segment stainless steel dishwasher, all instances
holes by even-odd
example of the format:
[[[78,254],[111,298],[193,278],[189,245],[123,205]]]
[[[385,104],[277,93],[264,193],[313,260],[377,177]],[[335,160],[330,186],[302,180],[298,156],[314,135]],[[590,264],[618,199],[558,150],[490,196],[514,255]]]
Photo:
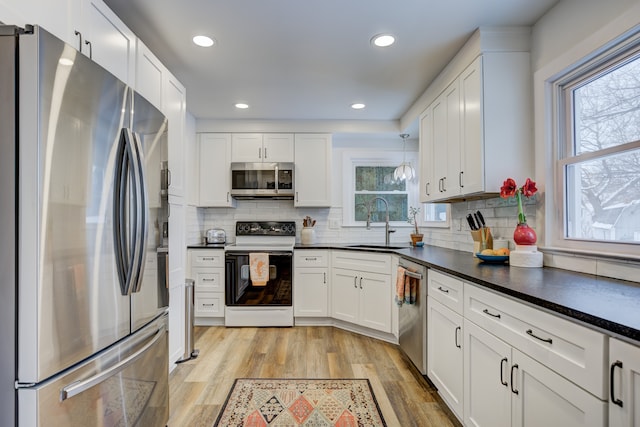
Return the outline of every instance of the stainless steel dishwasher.
[[[427,268],[423,266],[405,259],[401,258],[398,264],[406,270],[405,274],[418,280],[415,304],[410,304],[404,303],[399,309],[399,344],[401,348],[423,375],[427,373],[427,290]]]

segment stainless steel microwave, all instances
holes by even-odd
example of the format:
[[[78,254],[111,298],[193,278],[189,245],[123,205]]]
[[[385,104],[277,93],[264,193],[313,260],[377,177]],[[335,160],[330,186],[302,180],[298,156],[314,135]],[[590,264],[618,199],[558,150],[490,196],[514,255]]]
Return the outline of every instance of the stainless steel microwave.
[[[261,163],[231,162],[231,196],[242,199],[257,198],[267,198],[292,199],[294,195],[294,163]]]

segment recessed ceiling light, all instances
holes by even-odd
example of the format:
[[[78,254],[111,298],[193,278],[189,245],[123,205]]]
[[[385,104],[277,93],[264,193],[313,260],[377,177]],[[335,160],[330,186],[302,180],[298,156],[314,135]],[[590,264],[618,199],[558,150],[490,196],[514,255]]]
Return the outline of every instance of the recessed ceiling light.
[[[207,36],[202,35],[198,35],[193,37],[193,42],[197,45],[203,47],[209,47],[213,46],[215,42],[214,41],[213,39]]]
[[[371,40],[372,44],[378,47],[387,47],[395,43],[395,38],[393,35],[389,34],[379,34],[374,36]]]
[[[235,106],[236,108],[241,109],[245,109],[249,108],[249,105],[245,103],[236,103]]]
[[[357,110],[365,108],[365,104],[361,103],[355,103],[351,105],[352,110],[353,109],[355,109]]]

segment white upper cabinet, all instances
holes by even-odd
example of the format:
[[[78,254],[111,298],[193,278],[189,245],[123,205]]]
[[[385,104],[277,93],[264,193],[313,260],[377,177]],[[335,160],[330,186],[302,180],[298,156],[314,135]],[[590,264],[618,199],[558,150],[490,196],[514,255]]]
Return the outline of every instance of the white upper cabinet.
[[[250,133],[234,133],[232,136],[232,142],[231,161],[236,162],[294,162],[294,134],[272,134]]]
[[[520,183],[533,173],[532,114],[531,75],[528,48],[528,30],[513,28],[504,30],[490,31],[486,38],[484,30],[477,31],[436,81],[443,89],[433,88],[434,98],[421,116],[420,141],[421,163],[428,168],[421,179],[420,201],[424,202],[451,201],[497,195],[504,180],[510,176]]]
[[[198,206],[205,207],[235,207],[235,199],[230,196],[230,170],[231,148],[231,134],[227,133],[203,133],[198,135],[197,149],[198,175]]]
[[[332,136],[328,134],[295,134],[295,162],[295,190],[294,207],[331,207],[331,184]]]
[[[131,86],[135,85],[135,67],[136,35],[100,0],[75,0],[71,10],[73,28],[69,32],[76,42],[71,44],[108,70],[121,80]]]
[[[135,85],[136,91],[144,97],[158,109],[163,109],[163,95],[164,77],[167,72],[165,67],[140,39],[138,39],[136,53]]]
[[[167,72],[164,79],[164,106],[163,111],[168,120],[168,148],[169,174],[169,195],[184,197],[184,158],[185,144],[186,98],[186,91],[184,87],[177,79]]]

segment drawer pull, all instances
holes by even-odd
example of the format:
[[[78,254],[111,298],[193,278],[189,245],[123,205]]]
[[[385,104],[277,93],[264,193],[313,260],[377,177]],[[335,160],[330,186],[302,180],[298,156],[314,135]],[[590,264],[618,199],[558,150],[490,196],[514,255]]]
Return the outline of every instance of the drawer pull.
[[[495,318],[501,319],[501,315],[499,314],[495,314],[491,313],[488,309],[484,309],[483,312],[484,313]]]
[[[526,332],[528,335],[539,340],[547,343],[552,344],[552,339],[550,338],[542,338],[534,334],[532,330],[530,329],[529,328]]]
[[[616,367],[623,368],[623,364],[622,362],[618,360],[611,365],[610,372],[610,394],[612,403],[621,407],[623,407],[623,401],[617,398],[615,398],[614,391],[614,372]]]
[[[439,285],[438,290],[444,293],[449,293],[449,290],[447,289],[445,289],[440,286]]]
[[[202,281],[205,282],[213,282],[216,280],[212,278],[203,278]]]
[[[215,304],[213,303],[204,303],[203,306],[208,307],[215,306]]]
[[[511,380],[511,389],[512,393],[516,394],[516,395],[520,394],[518,390],[514,388],[514,371],[519,368],[518,364],[512,365],[510,378]]]
[[[505,382],[503,377],[504,371],[503,365],[508,362],[508,360],[506,357],[502,359],[500,365],[500,381],[503,386],[508,387],[508,383],[506,381]]]
[[[202,261],[212,261],[216,259],[213,257],[204,257],[203,256]]]
[[[317,257],[305,257],[305,260],[308,261],[316,261],[317,259]]]

